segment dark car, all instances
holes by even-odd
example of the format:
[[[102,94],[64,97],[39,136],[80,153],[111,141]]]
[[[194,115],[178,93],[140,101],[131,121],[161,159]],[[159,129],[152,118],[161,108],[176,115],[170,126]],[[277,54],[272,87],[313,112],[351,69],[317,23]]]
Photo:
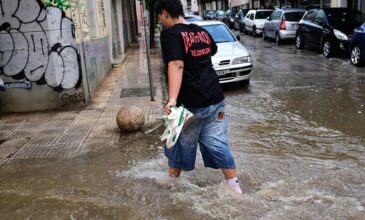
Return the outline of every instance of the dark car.
[[[202,16],[204,20],[214,20],[215,18],[215,11],[211,10],[206,10],[208,11],[204,11],[203,16]]]
[[[355,29],[352,35],[351,41],[350,44],[350,50],[351,54],[350,55],[350,59],[351,63],[357,66],[359,66],[365,63],[365,22],[364,24]]]
[[[363,14],[359,11],[347,8],[326,8],[324,9],[314,9],[307,12],[300,21],[296,34],[296,48],[301,49],[305,46],[321,49],[324,56],[328,58],[345,52],[348,53],[349,49],[350,41],[353,30],[364,22],[365,19]]]
[[[223,21],[226,25],[227,26],[231,29],[235,28],[234,27],[235,17],[235,12],[232,10],[227,10],[225,13],[223,20]]]
[[[245,23],[244,20],[246,15],[249,10],[250,9],[240,9],[237,13],[235,17],[234,28],[236,30],[240,30],[238,31],[243,32]]]
[[[217,10],[215,14],[215,19],[220,21],[223,22],[224,14],[225,13],[221,10]]]

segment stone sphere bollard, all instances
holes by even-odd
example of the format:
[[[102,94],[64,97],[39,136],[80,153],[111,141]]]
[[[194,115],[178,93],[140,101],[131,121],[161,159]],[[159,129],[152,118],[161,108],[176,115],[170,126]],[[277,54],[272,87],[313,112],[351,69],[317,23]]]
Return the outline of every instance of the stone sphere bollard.
[[[128,132],[133,132],[141,130],[144,125],[145,121],[144,113],[143,112],[141,108],[135,106],[131,106],[129,107],[122,107],[119,111],[116,118],[116,123],[120,130]]]

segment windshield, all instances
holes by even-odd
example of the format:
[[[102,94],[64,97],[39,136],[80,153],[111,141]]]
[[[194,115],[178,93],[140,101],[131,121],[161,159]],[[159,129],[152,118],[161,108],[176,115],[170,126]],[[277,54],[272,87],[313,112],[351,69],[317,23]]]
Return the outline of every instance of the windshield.
[[[185,20],[189,22],[203,21],[203,18],[202,18],[198,16],[187,16],[189,17],[185,17]]]
[[[344,26],[342,25],[358,24],[362,24],[365,20],[364,16],[361,12],[354,10],[346,9],[348,10],[339,9],[337,10],[331,10],[325,11],[327,15],[327,17],[329,24],[335,25],[339,25]]]
[[[215,12],[214,11],[210,11],[206,14],[211,15],[215,15]]]
[[[224,14],[224,12],[222,11],[217,11],[217,13],[215,13],[219,16],[223,16]]]
[[[265,19],[271,15],[272,11],[258,11],[257,10],[255,19]]]
[[[233,11],[230,10],[226,12],[226,16],[234,16],[234,15]]]
[[[303,16],[305,12],[288,12],[286,13],[285,13],[283,18],[285,21],[289,21],[296,22],[300,21]]]
[[[203,28],[207,30],[212,37],[215,42],[217,43],[230,42],[234,42],[235,40],[235,39],[229,30],[222,24],[219,24],[215,25],[208,25],[202,26]]]

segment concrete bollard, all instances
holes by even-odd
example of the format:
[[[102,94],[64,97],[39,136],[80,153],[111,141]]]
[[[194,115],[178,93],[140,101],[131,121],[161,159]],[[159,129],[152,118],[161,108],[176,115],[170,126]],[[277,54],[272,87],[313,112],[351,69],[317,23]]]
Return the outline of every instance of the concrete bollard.
[[[128,107],[122,107],[119,111],[116,117],[116,123],[120,130],[128,132],[133,132],[141,130],[144,126],[145,120],[144,114],[141,108],[135,106],[132,106]]]

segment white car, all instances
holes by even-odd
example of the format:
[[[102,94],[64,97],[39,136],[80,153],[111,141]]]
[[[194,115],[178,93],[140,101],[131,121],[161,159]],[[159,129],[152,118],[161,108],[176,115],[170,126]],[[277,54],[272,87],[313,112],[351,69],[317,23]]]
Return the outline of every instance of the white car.
[[[244,34],[251,33],[252,33],[253,36],[256,36],[263,33],[263,29],[264,25],[267,20],[267,19],[271,14],[274,11],[270,9],[258,9],[256,10],[251,10],[247,13],[245,18],[244,21],[245,25],[244,26],[244,31],[243,29]]]
[[[234,82],[243,81],[248,84],[251,76],[252,66],[251,56],[248,51],[242,43],[241,45],[240,41],[239,36],[235,37],[233,34],[225,24],[219,21],[205,21],[201,22],[193,22],[202,27],[208,31],[217,45],[218,49],[216,54],[212,58],[213,67],[216,71],[219,77],[221,83],[229,83]]]

